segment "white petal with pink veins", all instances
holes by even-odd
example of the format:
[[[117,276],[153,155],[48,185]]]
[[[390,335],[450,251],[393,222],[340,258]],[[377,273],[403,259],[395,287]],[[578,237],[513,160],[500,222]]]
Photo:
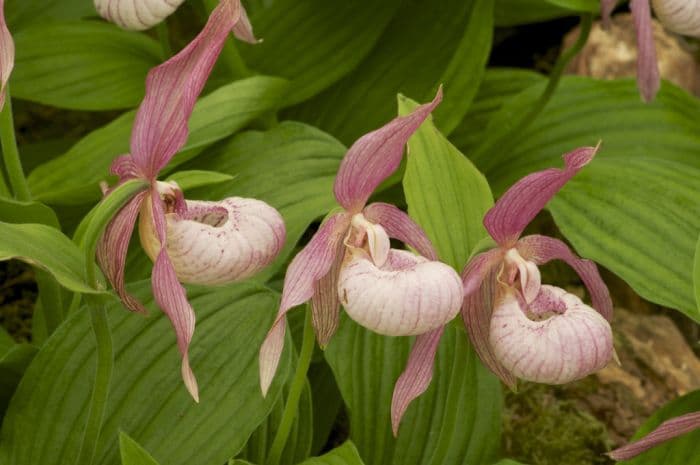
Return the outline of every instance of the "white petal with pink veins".
[[[234,197],[217,202],[187,201],[187,214],[167,213],[167,250],[180,281],[185,283],[215,285],[245,279],[255,274],[274,260],[284,244],[285,230],[283,219],[276,210],[264,202],[253,199]],[[153,259],[159,250],[160,244],[152,233],[152,222],[149,209],[150,202],[145,202],[140,216],[139,229],[142,244],[148,255]]]
[[[665,27],[677,33],[690,36],[700,37],[700,0],[652,0],[653,9],[659,19]]]
[[[523,309],[515,292],[510,288],[504,287],[493,311],[490,327],[490,343],[499,362],[515,376],[525,380],[549,384],[562,384],[579,379],[602,368],[611,360],[613,353],[612,332],[609,323],[596,311],[582,302],[578,297],[554,286],[542,285],[540,294],[530,306]]]
[[[463,296],[463,287],[458,274],[450,267],[440,262],[429,260],[406,251],[391,249],[383,266],[377,267],[364,250],[350,247],[340,272],[338,286],[338,295],[349,316],[362,325],[380,334],[394,336],[417,335],[440,327],[454,318],[459,311]]]
[[[109,21],[114,23],[125,29],[132,30],[143,30],[151,28],[159,23],[175,11],[185,0],[93,0],[98,14]]]

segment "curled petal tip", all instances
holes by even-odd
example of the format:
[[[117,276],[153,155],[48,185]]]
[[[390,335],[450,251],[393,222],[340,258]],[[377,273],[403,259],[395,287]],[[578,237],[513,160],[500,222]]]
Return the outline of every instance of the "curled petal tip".
[[[195,376],[190,366],[189,362],[189,358],[186,354],[183,358],[181,368],[182,376],[185,386],[195,402],[199,404],[199,395],[198,384]]]
[[[266,397],[275,375],[283,349],[286,329],[286,323],[283,317],[275,322],[266,337],[261,347],[259,355],[259,363],[260,385],[263,397]]]
[[[582,303],[579,298],[553,286],[543,285],[540,295],[532,305],[526,306],[509,287],[502,292],[495,306],[490,325],[490,343],[498,360],[506,369],[519,378],[530,381],[551,384],[562,384],[579,379],[604,367],[611,360],[613,351],[612,332],[609,323],[595,310]]]
[[[652,101],[655,97],[660,87],[660,76],[654,39],[653,25],[649,0],[631,0],[630,5],[636,30],[638,54],[637,59],[637,84],[643,101],[648,102]]]
[[[421,334],[442,326],[454,318],[459,311],[463,296],[462,283],[456,272],[450,267],[442,263],[428,260],[405,251],[391,249],[385,264],[378,268],[365,253],[353,253],[348,256],[340,271],[338,289],[338,295],[349,316],[362,325],[380,334],[393,336]]]

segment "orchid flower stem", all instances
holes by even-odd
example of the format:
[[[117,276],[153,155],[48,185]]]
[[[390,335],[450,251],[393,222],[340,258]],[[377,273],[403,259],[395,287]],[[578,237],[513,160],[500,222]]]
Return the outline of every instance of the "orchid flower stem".
[[[292,427],[293,421],[298,413],[298,406],[301,395],[306,382],[306,375],[312,359],[315,338],[312,323],[312,314],[311,309],[307,307],[303,332],[303,338],[295,373],[291,384],[281,420],[268,455],[267,465],[278,465]]]
[[[27,201],[31,200],[31,195],[22,167],[16,141],[9,85],[8,86],[4,107],[0,113],[0,139],[5,167],[7,172],[12,189],[16,198],[21,201]]]
[[[172,56],[172,47],[170,42],[169,29],[165,20],[158,24],[157,28],[157,34],[161,47],[164,61],[168,59]]]
[[[97,364],[94,384],[87,417],[87,421],[77,459],[75,465],[91,465],[93,462],[101,430],[108,397],[113,365],[113,345],[105,307],[99,298],[86,297],[90,314],[92,327],[95,335],[96,343]]]

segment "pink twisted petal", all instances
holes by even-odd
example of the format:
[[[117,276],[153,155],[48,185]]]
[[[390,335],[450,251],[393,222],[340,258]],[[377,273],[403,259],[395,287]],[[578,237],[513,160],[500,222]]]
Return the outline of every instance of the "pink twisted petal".
[[[487,213],[484,218],[484,225],[491,236],[499,245],[510,248],[519,237],[524,229],[549,201],[580,169],[591,161],[596,153],[598,147],[583,147],[575,150],[563,156],[565,163],[565,169],[549,168],[526,176],[511,186]]]
[[[660,87],[660,76],[657,59],[653,32],[651,11],[649,0],[631,0],[630,4],[637,36],[637,46],[638,50],[637,65],[637,83],[642,99],[646,102],[652,101],[655,97]]]
[[[242,10],[239,0],[222,0],[212,13],[204,29],[180,52],[164,63],[154,68],[149,72],[146,82],[146,94],[136,116],[131,139],[131,151],[134,162],[147,178],[154,179],[159,172],[185,143],[188,135],[188,121],[197,98],[201,92],[229,33],[238,21]]]
[[[432,261],[439,260],[435,248],[421,227],[416,223],[404,212],[395,206],[387,203],[376,202],[369,205],[363,210],[364,216],[370,221],[381,225],[390,237],[398,240],[412,247],[421,255]]]
[[[199,398],[197,382],[189,363],[188,350],[195,328],[195,314],[187,299],[186,292],[179,282],[174,268],[168,255],[167,247],[161,247],[155,262],[152,274],[152,290],[156,301],[160,307],[169,318],[174,328],[178,347],[182,355],[181,373],[186,387],[195,401],[199,403]],[[161,244],[167,244],[167,223],[164,208],[157,187],[153,186],[150,193],[151,207],[153,211],[152,216],[156,233]]]
[[[339,323],[340,301],[338,295],[338,276],[345,252],[345,246],[342,241],[337,241],[335,256],[329,272],[315,283],[312,298],[312,322],[318,343],[321,348],[325,348],[336,331],[338,327]]]
[[[286,273],[280,306],[277,316],[260,349],[259,361],[260,379],[262,394],[266,395],[274,377],[284,345],[284,339],[286,324],[285,315],[290,309],[311,299],[314,293],[316,283],[329,273],[338,254],[337,249],[349,227],[350,217],[345,213],[339,213],[332,216],[322,225],[303,250],[297,254],[290,264]]]
[[[397,117],[382,127],[359,138],[350,148],[342,161],[336,177],[334,188],[335,197],[341,206],[351,213],[357,213],[364,207],[368,199],[376,187],[399,167],[407,141],[440,102],[442,98],[442,89],[440,88],[432,102],[419,106],[409,115]]]
[[[444,331],[444,326],[417,336],[411,351],[406,368],[397,381],[393,393],[391,408],[392,430],[395,438],[398,434],[399,426],[402,418],[411,402],[426,391],[432,379],[434,362],[439,345],[440,339]]]
[[[6,94],[6,86],[14,66],[15,56],[15,49],[14,42],[6,23],[4,15],[4,0],[0,0],[0,111],[3,108]]]
[[[252,44],[256,44],[260,41],[255,37],[252,26],[246,11],[242,4],[241,6],[240,17],[238,21],[233,28],[233,31],[236,37],[241,40]]]
[[[660,444],[672,439],[700,428],[700,411],[682,415],[672,419],[665,421],[654,430],[641,439],[614,450],[608,453],[611,458],[618,461],[623,460],[628,460]]]
[[[364,250],[352,248],[346,256],[338,280],[338,293],[340,300],[349,316],[364,327],[383,335],[396,336],[418,335],[437,329],[452,320],[459,311],[463,296],[462,282],[456,272],[449,266],[437,261],[431,261],[407,251],[391,249],[385,263],[381,267],[374,263]]]
[[[539,265],[544,264],[556,259],[564,261],[575,270],[588,290],[593,307],[608,321],[612,321],[613,313],[613,304],[607,287],[602,279],[594,262],[577,257],[566,244],[557,239],[539,235],[530,235],[520,239],[517,244],[517,249],[526,260],[530,260]]]
[[[140,209],[149,191],[144,191],[133,197],[114,217],[106,228],[98,244],[96,256],[100,267],[125,306],[129,310],[145,314],[148,312],[141,302],[126,291],[124,280],[124,273],[128,248],[133,229]]]
[[[243,280],[255,274],[268,265],[277,257],[285,242],[285,226],[281,215],[273,208],[264,202],[254,199],[231,197],[218,202],[188,201],[186,210],[183,214],[167,213],[167,248],[169,257],[180,282],[194,284],[217,285]],[[141,243],[150,258],[155,260],[160,250],[160,242],[153,229],[150,208],[142,212],[139,224]]]
[[[464,290],[464,299],[462,307],[462,317],[473,347],[484,364],[508,386],[513,390],[516,385],[516,378],[499,363],[491,347],[489,340],[491,318],[498,285],[497,277],[502,268],[503,251],[499,249],[494,249],[475,256],[469,263],[462,274]]]
[[[612,331],[609,324],[598,312],[584,304],[579,298],[557,287],[546,285],[541,286],[540,296],[528,306],[511,287],[499,283],[500,289],[490,322],[490,343],[497,359],[502,366],[516,377],[529,381],[550,384],[564,384],[584,377],[604,367],[613,357]]]

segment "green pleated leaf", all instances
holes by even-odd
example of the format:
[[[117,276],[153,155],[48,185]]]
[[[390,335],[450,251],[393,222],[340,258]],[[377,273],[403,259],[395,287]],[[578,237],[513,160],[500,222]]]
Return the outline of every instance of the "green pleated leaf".
[[[14,36],[16,47],[16,63],[11,78],[13,96],[57,107],[82,110],[103,110],[135,107],[144,96],[145,78],[148,70],[162,61],[161,50],[157,42],[145,35],[124,31],[109,23],[86,21],[75,21],[50,24],[39,24],[27,27]]]
[[[311,458],[300,463],[300,465],[364,465],[364,464],[355,446],[351,441],[347,441],[342,445],[319,457]]]
[[[481,220],[493,203],[493,199],[487,180],[466,157],[459,152],[438,130],[429,118],[409,140],[407,163],[403,184],[410,215],[422,226],[437,249],[439,258],[459,272],[464,268],[476,244],[487,235]],[[399,114],[409,114],[417,105],[414,101],[399,97]]]
[[[444,84],[445,97],[442,104],[434,111],[438,127],[447,132],[451,131],[463,118],[478,88],[490,50],[493,28],[493,0],[447,0],[436,9],[434,3],[415,0],[406,0],[401,6],[369,55],[348,75],[328,89],[309,101],[288,111],[290,115],[308,122],[332,134],[348,145],[362,135],[382,125],[395,116],[394,97],[400,92],[422,102],[432,100],[439,85]]]
[[[490,120],[511,97],[531,86],[545,81],[545,77],[537,72],[522,69],[508,68],[488,68],[485,73],[473,102],[464,118],[450,135],[450,139],[463,153],[470,154],[473,147],[477,145],[483,140],[485,131]]]
[[[39,202],[31,201],[21,201],[13,199],[0,197],[0,221],[11,223],[37,223],[59,228],[59,222],[56,213],[49,207]]]
[[[115,350],[115,370],[103,426],[94,463],[119,464],[119,431],[124,431],[150,452],[158,462],[169,465],[222,464],[241,450],[249,436],[264,419],[277,399],[282,383],[276,382],[265,400],[260,393],[257,362],[259,346],[274,316],[279,295],[256,285],[243,284],[218,288],[191,288],[188,294],[197,315],[197,326],[190,350],[190,360],[200,385],[200,404],[194,403],[183,385],[180,374],[180,358],[171,324],[160,311],[154,311],[148,319],[127,311],[117,303],[108,309]],[[82,309],[65,322],[47,342],[29,367],[12,401],[3,425],[0,447],[0,462],[9,465],[41,464],[54,465],[74,463],[85,423],[95,366],[95,346],[86,309]],[[150,282],[144,282],[134,289],[137,296],[150,306]],[[286,379],[290,359],[288,350],[283,357],[279,379]]]
[[[695,463],[700,455],[700,428],[693,431],[654,448],[629,461],[620,462],[621,465],[687,465]],[[657,427],[664,421],[683,414],[700,411],[700,391],[695,391],[678,399],[672,401],[660,409],[640,427],[633,439],[639,439]]]
[[[148,452],[126,433],[120,431],[119,436],[119,443],[121,459],[121,465],[159,465],[158,463]]]
[[[379,2],[371,0],[352,0],[340,2],[331,2],[324,0],[277,0],[269,8],[262,10],[251,18],[256,34],[264,39],[262,43],[254,45],[241,44],[240,48],[247,64],[256,70],[266,74],[283,76],[294,82],[286,103],[297,103],[315,95],[352,70],[368,53],[398,8],[401,0],[387,0]]]
[[[16,389],[27,367],[37,352],[37,348],[33,345],[25,343],[17,344],[10,338],[8,346],[1,346],[9,341],[5,340],[0,342],[0,418],[3,417],[10,400]],[[2,335],[8,335],[2,330]]]
[[[313,438],[311,450],[312,454],[315,454],[322,450],[327,443],[336,421],[343,405],[343,400],[332,372],[319,350],[321,358],[318,362],[314,361],[309,368],[308,377],[311,388],[313,405],[312,411],[313,415]]]
[[[403,419],[398,438],[394,439],[391,431],[390,406],[394,384],[405,367],[411,343],[410,338],[380,336],[357,325],[343,313],[339,330],[332,340],[325,353],[340,388],[350,416],[350,435],[366,465],[440,465],[489,463],[493,461],[500,446],[500,419],[501,395],[498,382],[481,364],[469,346],[464,329],[451,325],[445,330],[436,359],[435,374],[429,389],[411,405]]]
[[[77,20],[86,17],[96,15],[94,4],[91,2],[83,0],[11,0],[5,3],[5,16],[11,32],[15,33],[31,24],[42,22],[53,22],[71,20]]]
[[[75,244],[58,230],[49,226],[38,224],[12,224],[0,222],[0,236],[2,240],[0,244],[0,260],[18,259],[46,270],[62,285],[72,291],[84,293],[94,293],[103,292],[94,289],[86,282],[85,273],[85,263],[82,253]]]
[[[699,237],[694,257],[693,280],[694,284],[695,298],[698,309],[700,312],[700,237]]]
[[[135,112],[128,112],[109,124],[90,133],[76,144],[66,153],[40,166],[30,173],[28,180],[30,188],[35,197],[48,203],[66,205],[81,205],[100,198],[99,181],[107,178],[110,165],[116,156],[129,152],[130,136]],[[288,82],[284,79],[261,76],[256,76],[226,85],[201,98],[196,105],[189,123],[190,132],[187,144],[169,165],[169,169],[191,158],[209,144],[226,137],[241,129],[255,119],[279,105],[288,87]]]
[[[606,159],[603,150],[598,160],[581,171],[551,203],[550,209],[557,225],[581,255],[592,259],[618,274],[644,298],[681,311],[700,323],[700,312],[695,299],[692,276],[694,254],[700,229],[700,204],[697,197],[700,192],[700,170],[677,162],[650,158]]]
[[[192,189],[205,186],[227,182],[235,179],[235,176],[214,171],[198,170],[182,170],[174,173],[168,176],[167,181],[176,182],[182,190],[186,192]]]

